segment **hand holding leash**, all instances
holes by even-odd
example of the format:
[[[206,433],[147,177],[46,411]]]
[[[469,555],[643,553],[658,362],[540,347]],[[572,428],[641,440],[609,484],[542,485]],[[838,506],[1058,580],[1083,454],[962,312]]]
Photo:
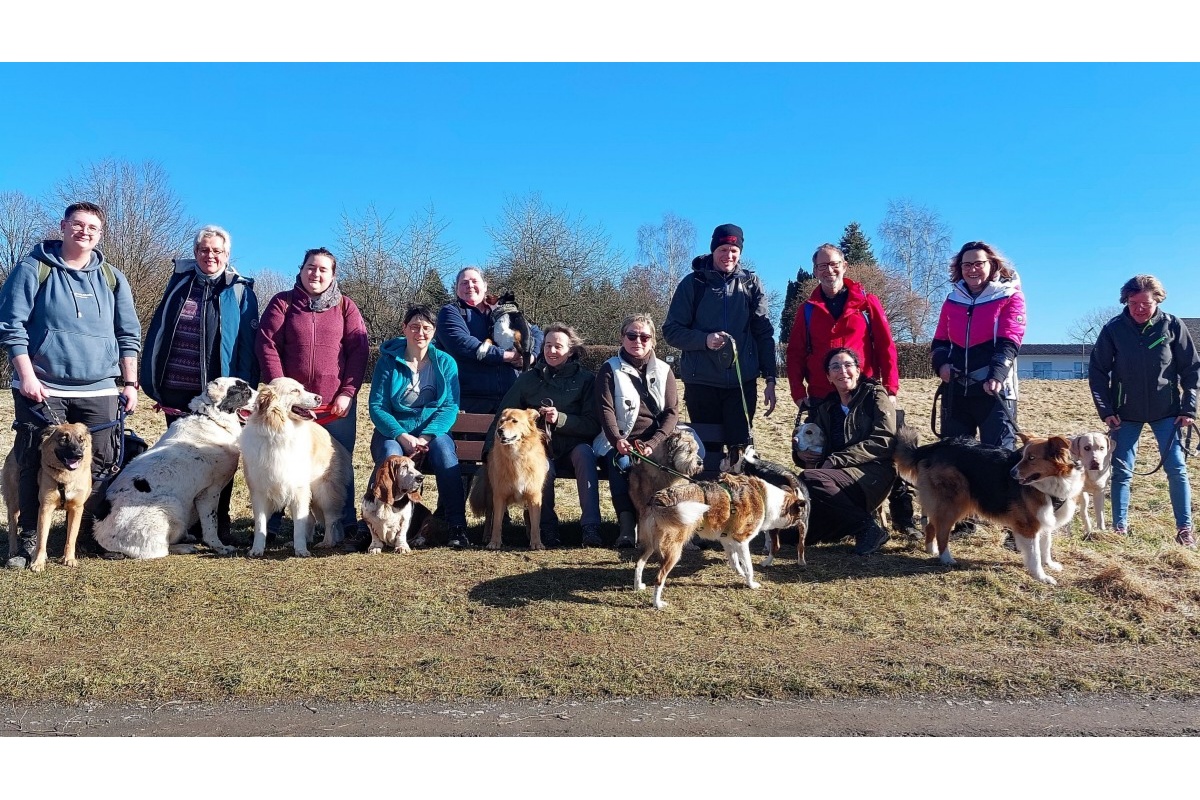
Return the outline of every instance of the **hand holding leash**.
[[[711,350],[718,350],[722,348],[728,334],[722,331],[723,332],[714,332],[707,335],[706,340],[706,347]]]

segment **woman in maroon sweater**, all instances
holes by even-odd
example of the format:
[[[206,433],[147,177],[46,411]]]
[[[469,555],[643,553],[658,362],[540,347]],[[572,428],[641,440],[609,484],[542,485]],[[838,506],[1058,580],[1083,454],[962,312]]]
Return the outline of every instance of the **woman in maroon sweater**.
[[[324,405],[317,410],[318,420],[336,441],[352,454],[355,446],[357,395],[364,378],[369,352],[367,329],[355,302],[341,294],[336,277],[336,257],[324,247],[307,250],[294,288],[273,297],[264,309],[256,339],[256,351],[264,383],[279,377],[293,378],[323,399]],[[356,532],[355,494],[352,474],[343,514],[343,530]],[[280,516],[276,515],[268,526],[278,533]]]

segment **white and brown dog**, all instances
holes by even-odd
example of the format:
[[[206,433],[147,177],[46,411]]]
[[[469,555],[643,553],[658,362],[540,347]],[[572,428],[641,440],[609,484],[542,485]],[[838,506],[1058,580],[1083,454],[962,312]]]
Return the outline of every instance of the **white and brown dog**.
[[[1078,510],[1082,518],[1085,538],[1090,537],[1094,531],[1105,529],[1104,503],[1105,495],[1111,475],[1112,455],[1112,442],[1107,433],[1099,432],[1089,432],[1071,438],[1070,452],[1083,466],[1084,478],[1082,495]],[[1091,524],[1094,517],[1095,527]]]
[[[413,533],[411,545],[419,547],[426,544],[428,537],[427,528],[432,518],[429,510],[422,502],[421,491],[424,478],[410,457],[393,455],[385,459],[376,470],[372,486],[363,497],[362,515],[371,533],[371,542],[367,552],[371,554],[380,553],[384,547],[391,547],[397,552],[410,552],[409,533]]]

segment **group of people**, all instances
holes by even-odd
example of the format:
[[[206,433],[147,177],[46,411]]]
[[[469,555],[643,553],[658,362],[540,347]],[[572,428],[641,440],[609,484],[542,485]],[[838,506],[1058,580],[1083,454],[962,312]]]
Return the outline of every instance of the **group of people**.
[[[324,247],[306,251],[293,288],[271,297],[260,318],[253,282],[230,265],[231,236],[219,226],[205,226],[194,237],[192,258],[177,260],[143,340],[128,280],[99,250],[106,219],[100,206],[82,201],[68,206],[60,223],[61,239],[40,243],[14,268],[0,292],[0,341],[11,357],[21,515],[19,552],[9,554],[8,567],[24,567],[36,546],[38,431],[51,419],[85,423],[93,430],[94,473],[99,480],[115,473],[118,406],[134,412],[141,388],[172,423],[215,376],[233,376],[255,384],[287,376],[324,399],[317,418],[349,453],[355,446],[357,400],[369,359],[368,329],[356,304],[338,288],[336,256]],[[633,314],[621,323],[619,351],[593,375],[580,361],[584,342],[568,323],[531,326],[533,366],[521,371],[522,353],[494,343],[487,282],[480,268],[466,267],[455,276],[455,298],[437,311],[420,305],[407,309],[401,336],[382,343],[370,383],[371,455],[376,465],[392,453],[413,456],[434,476],[450,546],[468,547],[464,485],[450,432],[459,411],[487,414],[514,407],[536,408],[550,436],[551,474],[574,474],[579,495],[583,544],[602,545],[597,465],[604,461],[619,525],[616,546],[634,546],[637,516],[625,476],[631,453],[648,454],[680,424],[676,372],[654,354],[658,328],[647,314]],[[812,256],[818,285],[797,313],[788,343],[787,372],[794,401],[827,438],[825,454],[801,465],[814,502],[808,542],[854,537],[857,552],[870,555],[888,541],[871,512],[890,495],[894,528],[912,527],[912,492],[892,467],[899,385],[896,348],[882,303],[846,275],[849,266],[840,248],[823,243]],[[661,333],[682,355],[678,370],[690,421],[722,424],[732,468],[752,441],[760,377],[765,416],[776,408],[776,347],[766,294],[759,276],[741,266],[744,232],[727,223],[714,229],[708,254],[697,257],[674,293]],[[1115,435],[1113,525],[1127,531],[1129,487],[1139,431],[1149,422],[1162,450],[1181,545],[1194,546],[1187,479],[1178,429],[1195,418],[1200,364],[1186,327],[1158,307],[1166,293],[1154,277],[1139,274],[1121,289],[1125,311],[1105,326],[1092,353],[1090,380],[1097,411]],[[931,348],[933,372],[942,379],[942,434],[974,436],[999,447],[1016,446],[1016,359],[1025,329],[1025,303],[1016,271],[992,246],[975,240],[964,245],[950,262],[951,293],[943,305]],[[553,480],[548,480],[543,505],[543,542],[559,543]],[[345,531],[359,531],[352,478],[342,519]],[[228,535],[230,484],[219,508],[219,535]]]

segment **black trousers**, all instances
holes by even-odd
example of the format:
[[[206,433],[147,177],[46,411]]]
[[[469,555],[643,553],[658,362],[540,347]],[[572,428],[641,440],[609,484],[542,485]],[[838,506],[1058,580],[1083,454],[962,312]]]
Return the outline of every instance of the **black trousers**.
[[[808,529],[805,541],[806,545],[817,542],[835,542],[857,533],[872,522],[872,516],[866,509],[866,496],[853,477],[839,468],[804,470],[800,476],[809,489],[812,505]]]
[[[751,380],[742,384],[741,388],[733,387],[722,388],[695,384],[685,384],[685,403],[691,423],[720,424],[724,426],[726,439],[725,444],[729,446],[744,446],[751,442],[750,426],[747,420],[747,409],[751,423],[756,410],[757,380]],[[743,397],[746,405],[743,409]]]

